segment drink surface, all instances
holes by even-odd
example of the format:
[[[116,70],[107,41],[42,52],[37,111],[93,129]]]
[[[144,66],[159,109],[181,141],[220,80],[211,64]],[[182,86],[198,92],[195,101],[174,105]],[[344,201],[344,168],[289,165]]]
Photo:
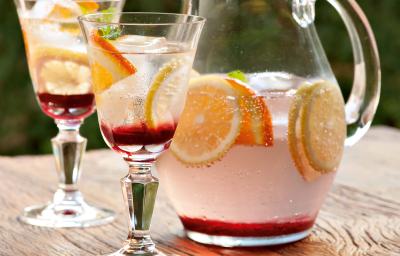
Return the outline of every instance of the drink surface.
[[[82,119],[94,112],[94,97],[90,80],[90,71],[87,56],[86,49],[77,19],[79,15],[105,10],[117,10],[120,6],[121,1],[112,0],[100,1],[71,1],[60,1],[39,0],[35,1],[28,1],[18,10],[24,38],[29,68],[35,92],[43,112],[54,119]]]
[[[235,140],[218,158],[208,162],[192,164],[197,158],[189,158],[184,154],[202,145],[201,141],[197,142],[183,142],[186,130],[180,129],[180,123],[169,151],[160,156],[157,167],[166,190],[183,224],[187,230],[213,235],[254,237],[283,235],[300,232],[311,228],[335,175],[335,168],[323,174],[316,173],[310,174],[297,166],[290,148],[290,122],[295,103],[305,84],[317,83],[319,79],[306,79],[283,73],[245,74],[247,82],[235,81],[252,90],[254,94],[236,94],[228,95],[225,101],[238,101],[237,107],[232,108],[232,112],[236,112],[240,119],[240,131]],[[258,130],[254,127],[254,117],[263,104],[244,105],[239,102],[258,102],[262,99],[269,111],[271,122],[266,122],[262,130],[268,130],[271,141],[267,139],[260,142],[242,132],[248,125],[247,117],[253,118],[253,132]],[[204,129],[209,126],[224,127],[235,122],[225,117],[211,122],[201,124]],[[218,79],[214,77],[200,78],[191,84],[188,98],[195,102],[203,96],[191,96],[193,86],[198,86],[200,79],[210,84]],[[185,112],[197,103],[187,102],[180,122],[184,122]],[[310,91],[304,99],[305,104],[315,98]],[[193,119],[198,121],[209,111],[200,114]],[[231,78],[222,75],[216,75],[230,82]],[[209,135],[203,135],[203,140],[208,140]],[[319,111],[313,111],[311,117]],[[217,102],[218,97],[211,97]],[[301,120],[309,120],[305,116]],[[339,103],[339,109],[344,108]]]
[[[176,128],[180,113],[182,109],[187,88],[188,76],[193,59],[193,51],[186,49],[183,45],[168,41],[163,37],[149,37],[133,35],[123,35],[111,40],[101,36],[95,30],[90,37],[89,52],[91,64],[91,70],[94,80],[94,89],[101,131],[109,147],[127,156],[132,157],[149,154],[157,155],[168,147]]]

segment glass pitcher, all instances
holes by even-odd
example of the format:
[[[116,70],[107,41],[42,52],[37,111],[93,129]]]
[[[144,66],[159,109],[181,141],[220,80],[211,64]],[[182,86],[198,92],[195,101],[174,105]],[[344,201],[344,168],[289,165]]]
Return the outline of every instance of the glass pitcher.
[[[300,240],[310,233],[315,220],[334,179],[342,157],[344,146],[354,145],[368,130],[377,107],[380,90],[380,65],[375,39],[365,16],[354,0],[327,0],[341,15],[349,33],[354,53],[354,81],[351,95],[345,103],[314,26],[316,0],[195,0],[184,2],[182,12],[190,12],[206,17],[207,21],[199,45],[183,112],[169,151],[161,157],[157,167],[163,183],[189,238],[201,243],[230,247],[237,246],[257,246],[281,244]]]

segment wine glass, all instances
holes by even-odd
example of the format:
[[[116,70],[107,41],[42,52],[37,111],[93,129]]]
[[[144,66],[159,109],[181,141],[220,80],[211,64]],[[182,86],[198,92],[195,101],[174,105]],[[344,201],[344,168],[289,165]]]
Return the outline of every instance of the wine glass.
[[[205,19],[201,17],[178,14],[154,13],[118,13],[116,14],[90,14],[79,18],[88,46],[88,53],[100,128],[104,139],[110,148],[121,155],[129,167],[129,172],[121,181],[124,199],[129,218],[129,233],[125,246],[113,255],[156,255],[155,245],[150,236],[149,231],[159,180],[151,174],[156,158],[168,148],[178,123],[179,117],[184,105],[188,82],[191,72],[197,44]]]
[[[34,225],[52,227],[85,227],[108,223],[114,219],[114,214],[111,210],[94,207],[86,203],[77,185],[81,172],[81,162],[86,146],[87,140],[79,134],[79,129],[84,119],[94,112],[94,95],[92,90],[90,70],[85,46],[77,18],[81,14],[98,12],[111,13],[121,10],[125,0],[15,0],[19,18],[24,38],[29,69],[35,93],[40,106],[43,112],[54,120],[59,129],[58,135],[51,140],[53,151],[56,161],[56,167],[59,180],[59,185],[52,201],[44,205],[26,207],[19,219],[24,222]]]

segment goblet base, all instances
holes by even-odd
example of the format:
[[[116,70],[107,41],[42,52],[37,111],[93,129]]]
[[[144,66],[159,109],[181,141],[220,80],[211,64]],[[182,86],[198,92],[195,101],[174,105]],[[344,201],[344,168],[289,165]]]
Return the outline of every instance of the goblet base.
[[[115,214],[114,212],[110,210],[91,206],[84,202],[80,202],[76,204],[70,202],[62,204],[51,203],[44,205],[39,205],[26,207],[23,212],[18,218],[22,222],[32,225],[45,227],[58,228],[88,227],[106,224],[114,220]]]
[[[302,239],[308,236],[311,232],[312,228],[303,231],[295,233],[276,236],[258,237],[241,237],[225,236],[211,235],[193,231],[186,230],[186,234],[190,239],[203,244],[214,245],[224,247],[250,247],[269,246],[285,244],[294,242]]]
[[[165,254],[157,250],[151,251],[152,252],[144,251],[133,251],[128,248],[125,247],[112,254],[108,255],[109,256],[166,256]]]

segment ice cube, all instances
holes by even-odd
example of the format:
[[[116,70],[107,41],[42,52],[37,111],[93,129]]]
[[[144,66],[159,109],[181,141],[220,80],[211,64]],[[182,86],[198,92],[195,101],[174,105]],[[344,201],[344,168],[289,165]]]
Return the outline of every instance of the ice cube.
[[[155,52],[160,51],[158,50],[167,46],[167,42],[166,38],[162,37],[152,37],[136,35],[125,35],[115,40],[114,44],[117,49],[121,52],[126,53],[144,53]]]
[[[97,106],[100,118],[113,126],[123,125],[138,122],[144,119],[144,107],[147,91],[147,86],[141,81],[141,77],[136,74],[128,77],[114,84],[107,90],[100,94],[99,100]]]
[[[87,52],[85,46],[81,43],[79,39],[73,35],[67,32],[61,31],[59,25],[54,23],[42,23],[38,24],[27,24],[27,33],[30,41],[35,42],[39,45],[45,47],[70,49],[70,50],[79,52],[83,53]]]
[[[51,0],[38,0],[32,9],[30,13],[30,18],[45,18],[49,16],[55,5],[55,1]]]
[[[284,91],[293,88],[293,85],[297,78],[293,75],[282,72],[266,72],[264,73],[256,73],[248,75],[249,85],[255,90],[259,92],[265,91],[274,91],[272,90]]]
[[[75,1],[69,0],[38,0],[32,9],[30,13],[30,18],[41,19],[48,18],[58,18],[62,19],[71,18],[75,18],[83,13],[82,12],[79,6]],[[63,9],[58,12],[54,13],[57,7]],[[62,14],[59,18],[56,16]],[[56,15],[55,17],[51,16]]]

